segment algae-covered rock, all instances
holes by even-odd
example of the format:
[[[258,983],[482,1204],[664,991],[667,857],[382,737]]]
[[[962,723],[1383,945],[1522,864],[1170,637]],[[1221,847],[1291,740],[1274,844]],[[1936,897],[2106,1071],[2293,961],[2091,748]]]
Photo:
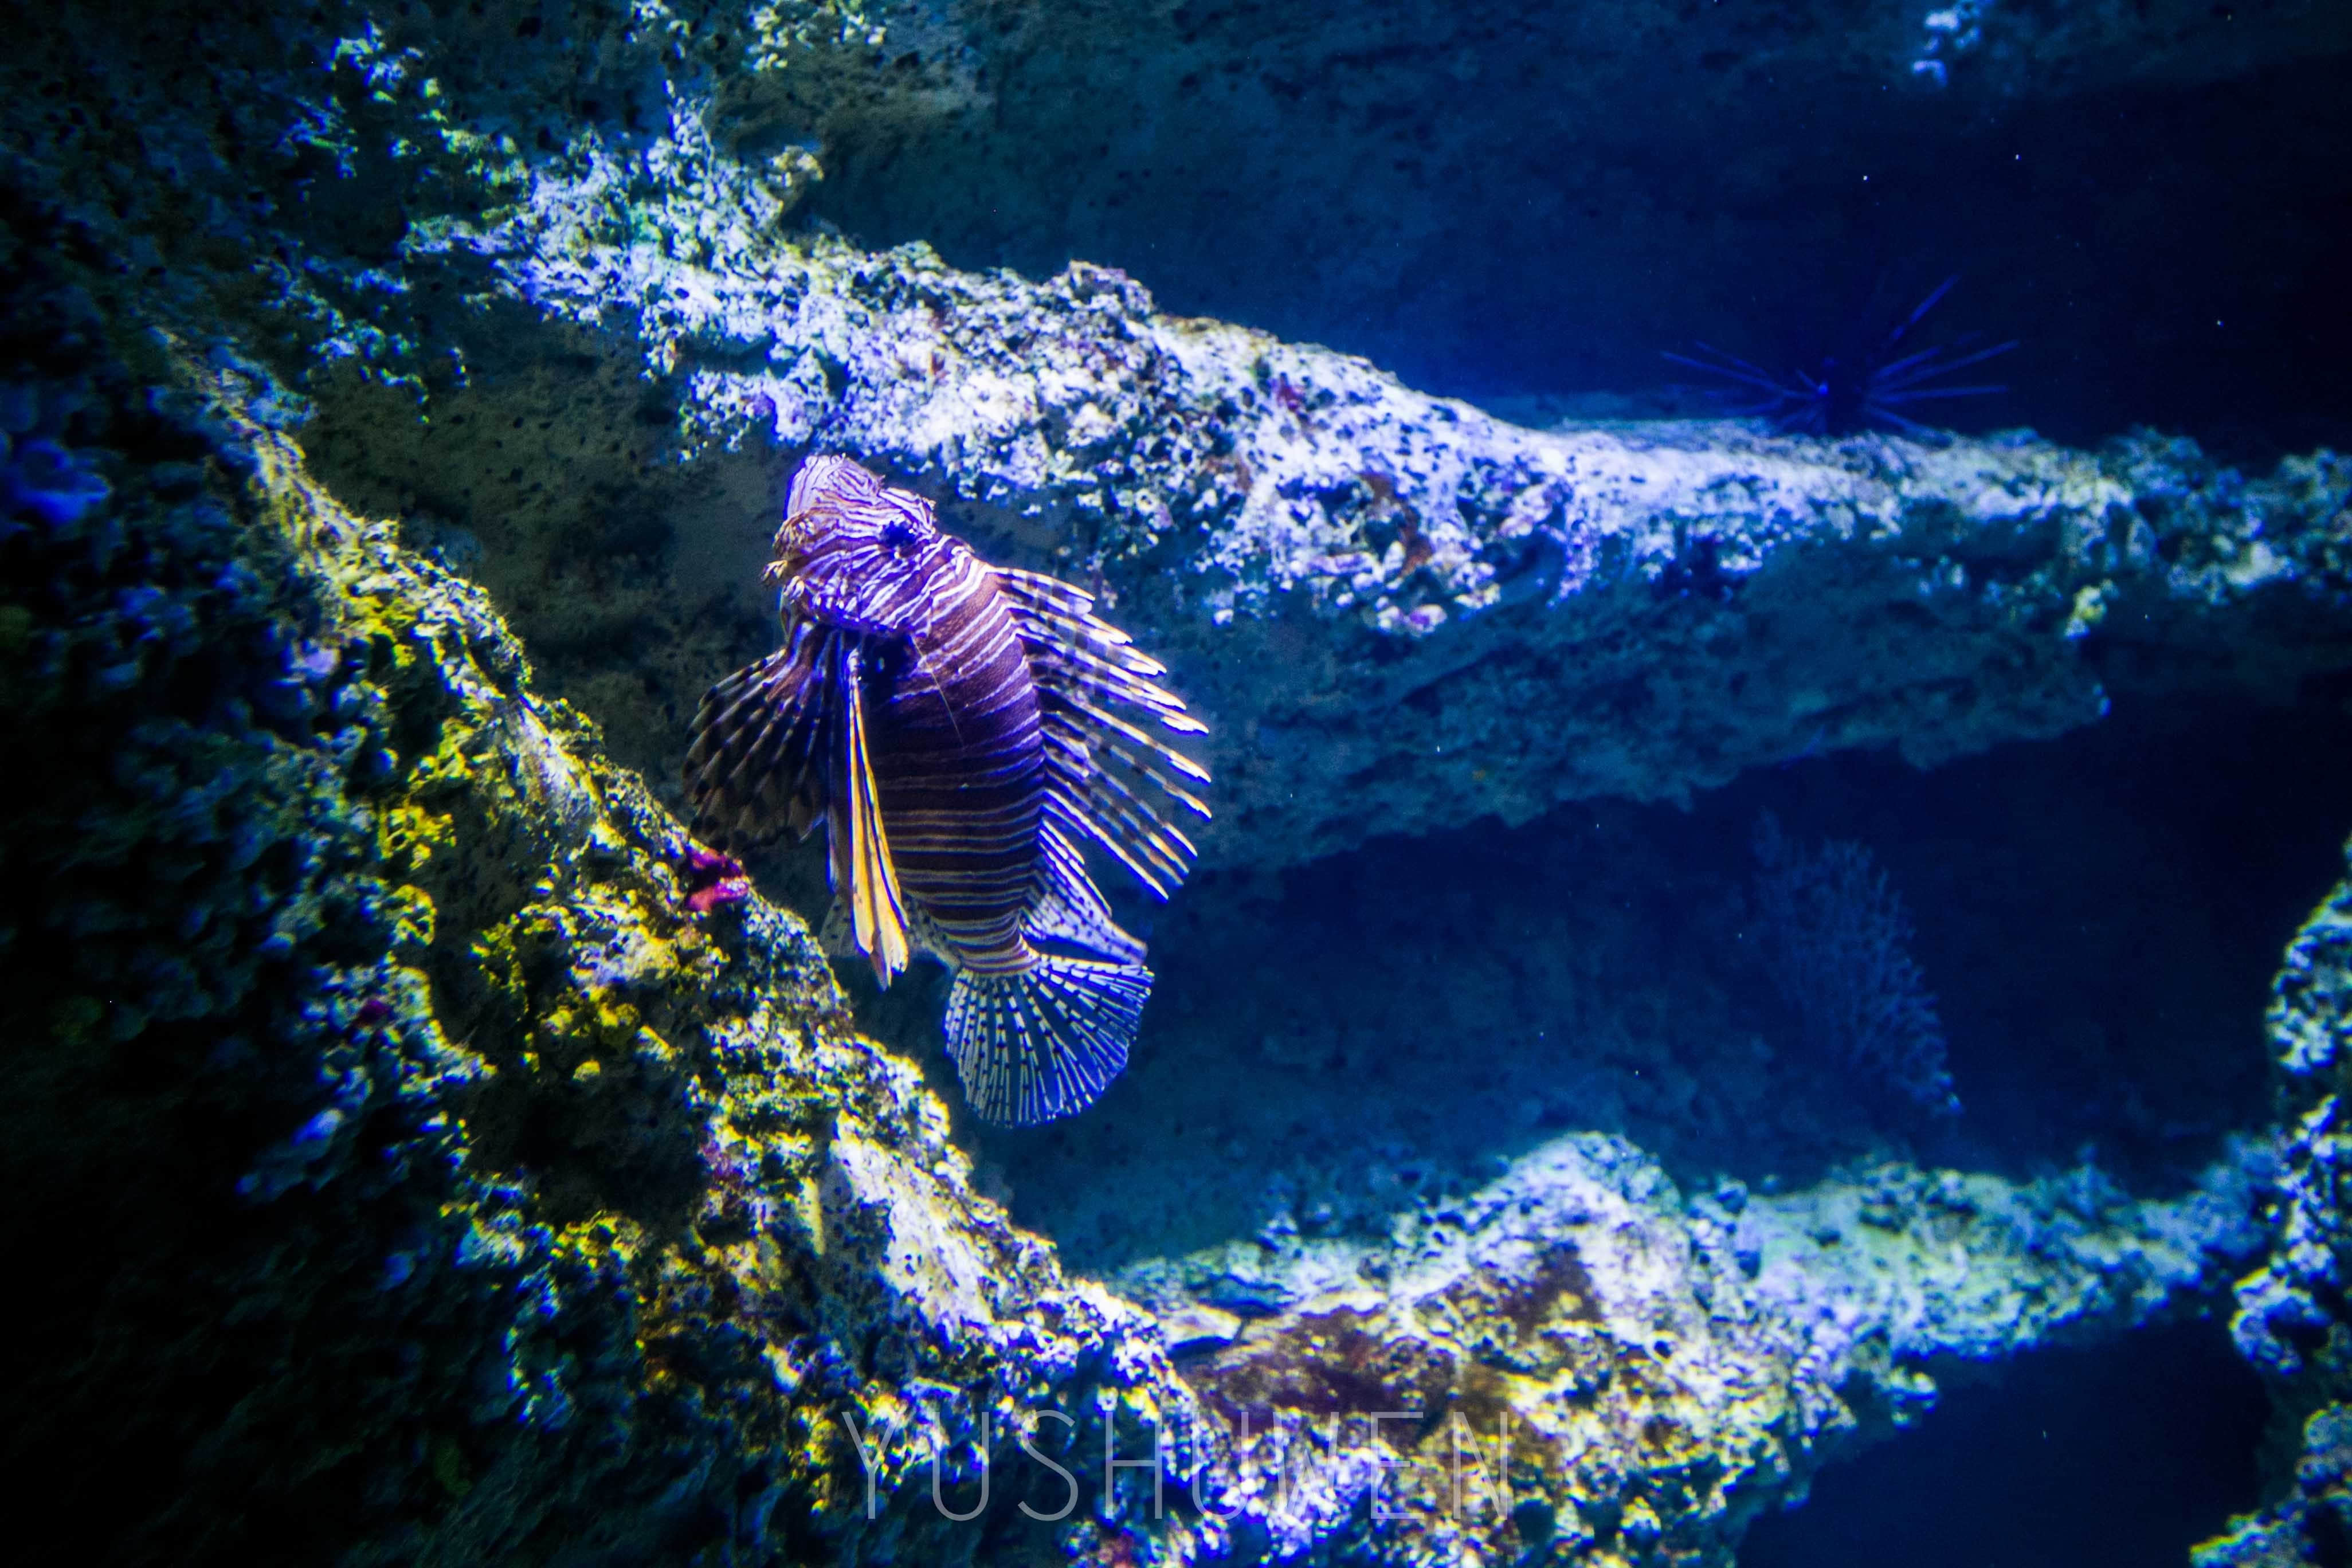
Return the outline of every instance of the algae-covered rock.
[[[2347,1218],[2347,1194],[2352,1194],[2352,1148],[2341,1128],[2352,1058],[2352,881],[2340,883],[2298,931],[2276,982],[2269,1024],[2280,1079],[2282,1160],[2267,1261],[2238,1282],[2232,1330],[2241,1352],[2265,1374],[2273,1393],[2273,1440],[2293,1468],[2270,1478],[2274,1501],[2197,1550],[2198,1568],[2257,1568],[2339,1561],[2352,1534],[2352,1323],[2346,1312],[2345,1281],[2352,1266],[2352,1218]]]
[[[719,486],[762,448],[845,450],[921,488],[992,553],[1098,585],[1136,637],[1171,660],[1189,702],[1212,722],[1205,760],[1221,783],[1206,858],[1279,866],[1355,846],[1374,831],[1425,831],[1491,815],[1523,822],[1565,799],[1679,799],[1757,764],[1847,749],[1893,747],[1919,766],[2096,721],[2118,689],[2163,700],[2219,685],[2275,695],[2347,659],[2343,463],[2323,452],[2252,483],[2181,442],[2137,436],[2098,454],[2071,451],[2025,435],[1975,440],[1776,438],[1734,424],[1673,422],[1534,431],[1405,387],[1363,361],[1221,323],[1168,317],[1125,275],[1079,262],[1045,282],[952,269],[923,245],[868,255],[825,236],[686,232],[681,215],[752,204],[718,108],[674,117],[633,151],[604,142],[530,163],[511,201],[408,239],[409,267],[483,268],[491,292],[561,326],[530,333],[498,316],[476,334],[522,389],[585,328],[661,383],[685,461]],[[381,400],[328,397],[320,434],[330,471],[376,494],[430,497],[424,460],[378,440]],[[757,580],[760,531],[683,500],[673,507],[672,569],[698,595]],[[561,474],[533,469],[537,487],[487,553],[548,556],[545,530],[577,526]],[[562,418],[619,434],[640,415],[592,388]],[[509,401],[484,384],[477,427],[507,429]],[[654,616],[635,623],[647,641],[673,641]]]
[[[16,1472],[57,1471],[55,1501],[104,1520],[102,1556],[179,1561],[264,1555],[515,1562],[598,1552],[685,1558],[706,1552],[962,1555],[973,1542],[917,1502],[936,1451],[955,1480],[976,1433],[1023,1431],[1051,1412],[1074,1445],[1133,1444],[1190,1406],[1141,1311],[1061,1277],[1049,1251],[970,1193],[940,1109],[910,1069],[850,1032],[839,993],[804,927],[757,899],[694,900],[691,843],[635,779],[603,761],[592,723],[534,690],[526,659],[479,589],[416,557],[320,489],[267,412],[275,384],[231,350],[139,342],[140,374],[108,359],[109,322],[20,289],[10,407],[29,407],[108,494],[82,509],[11,502],[5,655],[9,708],[42,733],[44,764],[12,769],[6,848],[10,1138],[21,1259],[40,1258],[38,1358],[11,1374]],[[1009,1551],[1055,1533],[1000,1510],[988,1533]]]
[[[1556,1139],[1369,1243],[1273,1234],[1084,1282],[983,1197],[916,1068],[861,1035],[803,924],[730,879],[664,807],[694,697],[770,635],[753,585],[782,473],[804,448],[845,450],[927,490],[997,558],[1047,565],[1100,592],[1212,720],[1219,859],[1282,866],[1361,842],[1603,794],[1672,800],[1765,761],[1887,745],[1920,764],[2096,721],[2110,692],[2278,691],[2347,661],[2347,468],[2324,452],[2252,482],[2155,436],[2083,454],[2033,439],[1803,441],[1724,423],[1527,428],[1405,387],[1360,361],[1158,310],[1135,280],[1082,263],[1040,283],[796,226],[831,126],[960,116],[985,93],[953,7],[490,5],[436,8],[70,7],[2,60],[9,154],[0,689],[23,743],[0,832],[14,1238],[36,1324],[19,1336],[10,1457],[113,1558],[165,1561],[1190,1562],[1286,1553],[1375,1562],[1714,1563],[1831,1454],[1917,1414],[1943,1370],[2189,1309],[2249,1264],[2266,1150],[2243,1142],[2179,1200],[2135,1199],[2089,1167],[2031,1184],[1876,1163],[1793,1194],[1685,1196],[1645,1154],[1608,1137]],[[2244,1287],[2241,1336],[2311,1415],[2315,1467],[2336,1452],[2330,1101],[2297,1089],[2285,1248]],[[2281,1030],[2316,1042],[2341,1023],[2316,923],[2282,993]]]
[[[773,166],[846,118],[963,112],[970,88],[961,13],[711,5],[539,16],[509,6],[227,33],[196,103],[169,100],[155,70],[195,22],[161,7],[125,40],[78,17],[15,65],[152,111],[80,128],[19,112],[52,191],[190,303],[231,320],[320,400],[305,440],[322,475],[493,588],[560,688],[605,721],[622,757],[668,790],[699,690],[764,648],[758,572],[782,471],[802,449],[842,450],[925,491],[992,556],[1097,584],[1212,725],[1205,760],[1221,783],[1206,860],[1277,865],[1492,814],[1515,822],[1597,794],[1675,801],[1761,763],[1886,747],[1921,765],[2094,722],[2123,693],[2164,701],[2216,687],[2273,698],[2351,658],[2344,462],[2324,451],[2251,480],[2179,441],[2138,435],[2091,454],[2034,439],[1779,438],[1731,423],[1652,422],[1532,430],[1406,387],[1361,360],[1159,310],[1138,281],[1081,262],[1045,280],[953,269],[921,244],[877,254],[792,219],[795,185]],[[184,176],[161,189],[142,172],[162,156]]]

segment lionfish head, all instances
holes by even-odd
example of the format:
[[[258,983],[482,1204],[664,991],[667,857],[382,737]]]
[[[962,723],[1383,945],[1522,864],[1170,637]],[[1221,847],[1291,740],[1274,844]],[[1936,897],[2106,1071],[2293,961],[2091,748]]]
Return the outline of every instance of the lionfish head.
[[[821,621],[871,630],[898,630],[920,611],[928,586],[940,569],[950,542],[937,528],[932,504],[917,494],[884,486],[874,475],[846,458],[824,454],[807,459],[792,484],[784,520],[776,533],[767,576],[782,585],[786,603]]]

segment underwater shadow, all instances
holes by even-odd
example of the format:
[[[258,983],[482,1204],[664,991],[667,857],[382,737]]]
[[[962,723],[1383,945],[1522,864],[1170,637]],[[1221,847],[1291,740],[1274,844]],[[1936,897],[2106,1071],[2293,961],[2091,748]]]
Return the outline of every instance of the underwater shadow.
[[[1741,1568],[1822,1568],[1900,1561],[1913,1568],[2070,1568],[2091,1562],[2115,1568],[2168,1568],[2258,1500],[2255,1451],[2268,1412],[2260,1381],[2215,1323],[2191,1321],[2150,1329],[2095,1348],[2041,1352],[2019,1360],[1991,1383],[1950,1388],[1920,1427],[1820,1475],[1803,1506],[1758,1521],[1738,1549]]]
[[[2323,690],[2294,708],[2122,706],[2106,722],[2054,741],[2013,744],[1923,774],[1890,755],[1854,753],[1757,771],[1679,809],[1612,802],[1573,805],[1518,828],[1490,821],[1415,839],[1388,839],[1278,874],[1213,869],[1160,912],[1151,938],[1160,981],[1131,1068],[1087,1115],[1034,1130],[967,1129],[966,1142],[1022,1223],[1055,1237],[1074,1267],[1099,1271],[1246,1237],[1386,1237],[1395,1215],[1471,1191],[1537,1144],[1570,1131],[1616,1131],[1659,1156],[1687,1191],[1731,1175],[1766,1191],[1810,1184],[1843,1163],[1880,1152],[2023,1179],[2090,1159],[2138,1192],[2168,1194],[2269,1110],[2263,1012],[2284,943],[2334,878],[2352,812],[2329,788],[2352,764],[2352,723]],[[1944,1117],[1813,1037],[1775,985],[1753,837],[1767,811],[1798,841],[1860,843],[1911,915],[1909,951],[1939,1014],[1962,1114]]]

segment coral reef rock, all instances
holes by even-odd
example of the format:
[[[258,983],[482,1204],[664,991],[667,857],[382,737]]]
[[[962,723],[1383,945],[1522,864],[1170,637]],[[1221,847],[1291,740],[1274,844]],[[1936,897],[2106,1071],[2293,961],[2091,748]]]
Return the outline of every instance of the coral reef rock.
[[[1121,1283],[1163,1313],[1186,1376],[1234,1432],[1244,1494],[1263,1497],[1265,1539],[1278,1555],[1373,1518],[1386,1562],[1501,1563],[1549,1549],[1579,1562],[1725,1562],[1747,1521],[1797,1496],[1825,1457],[1914,1420],[1934,1403],[1930,1368],[1981,1363],[2138,1322],[2217,1284],[2263,1240],[2252,1211],[2269,1151],[2246,1143],[2173,1203],[2135,1202],[2089,1167],[2021,1188],[1987,1176],[1882,1163],[1789,1195],[1751,1194],[1735,1183],[1687,1202],[1650,1159],[1617,1138],[1575,1134],[1523,1157],[1486,1187],[1399,1226],[1381,1244],[1265,1238],[1129,1269]]]
[[[593,723],[534,689],[524,657],[479,589],[413,555],[318,489],[286,437],[256,416],[280,394],[235,352],[164,348],[150,381],[91,355],[94,323],[59,330],[33,399],[67,409],[77,458],[112,499],[83,510],[12,503],[5,642],[9,707],[45,732],[43,763],[10,771],[7,1026],[17,1043],[6,1154],[23,1255],[54,1258],[35,1310],[47,1358],[11,1373],[11,1454],[20,1477],[68,1460],[49,1494],[100,1521],[111,1559],[195,1561],[304,1549],[357,1562],[805,1552],[959,1559],[975,1540],[929,1505],[933,1465],[958,1507],[975,1443],[1055,1417],[1078,1453],[1110,1453],[1192,1409],[1144,1311],[1061,1275],[1050,1251],[971,1193],[940,1106],[912,1069],[851,1032],[832,974],[803,926],[752,896],[698,909],[689,884],[697,849],[634,776],[602,761]],[[984,1537],[1010,1550],[1055,1530],[999,1510]],[[1116,1516],[1131,1472],[1077,1517]]]
[[[2284,1088],[2283,1168],[2276,1181],[2274,1237],[2265,1266],[2238,1281],[2233,1331],[2241,1351],[2272,1383],[2275,1421],[2294,1433],[2293,1473],[2273,1479],[2279,1500],[2197,1550],[2197,1568],[2258,1568],[2341,1560],[2352,1533],[2352,1319],[2347,1316],[2345,1282],[2352,1267],[2352,1219],[2347,1218],[2347,1194],[2352,1190],[2352,1149],[2343,1129],[2352,1044],[2352,879],[2339,884],[2297,933],[2276,984],[2269,1023]]]
[[[2250,480],[2180,441],[2139,435],[2089,454],[2032,439],[1808,441],[1697,422],[1532,430],[1405,387],[1363,361],[1226,324],[1160,315],[1135,280],[1081,262],[1045,281],[953,269],[919,243],[877,255],[791,222],[809,139],[885,100],[909,115],[932,100],[875,84],[877,37],[955,25],[814,7],[710,5],[538,25],[536,8],[212,38],[211,102],[167,100],[153,73],[188,16],[159,8],[128,41],[72,17],[16,64],[150,113],[79,125],[28,87],[15,112],[68,211],[310,381],[319,409],[305,445],[337,493],[394,513],[498,594],[556,686],[608,724],[621,757],[668,785],[700,686],[761,650],[757,575],[781,468],[809,446],[847,452],[926,491],[991,554],[1097,582],[1213,726],[1205,761],[1221,783],[1207,859],[1283,863],[1492,813],[1517,822],[1570,798],[1678,799],[1753,765],[1843,748],[1895,746],[1919,765],[2095,721],[2114,695],[2232,684],[2271,695],[2352,658],[2344,539],[2352,474],[2324,452]],[[909,74],[952,96],[957,48],[934,39]],[[160,191],[143,172],[163,156],[183,182]],[[224,268],[191,237],[257,259]]]
[[[97,1555],[119,1561],[1177,1563],[1296,1552],[1368,1563],[1726,1563],[1741,1527],[1848,1442],[1916,1415],[1944,1370],[2192,1309],[2257,1264],[2270,1146],[2243,1139],[2181,1198],[2133,1198],[2089,1166],[2030,1185],[1882,1162],[1794,1194],[1684,1195],[1643,1152],[1591,1133],[1551,1141],[1381,1241],[1260,1238],[1080,1280],[985,1197],[917,1068],[863,1035],[803,923],[715,871],[668,808],[693,700],[770,635],[756,581],[783,469],[817,447],[890,469],[992,554],[1094,584],[1209,721],[1220,812],[1206,858],[1281,867],[1360,843],[1602,795],[1671,801],[1757,764],[1852,747],[1896,747],[1917,765],[2097,721],[2114,692],[2280,691],[2352,661],[2352,465],[2323,452],[2252,480],[2154,435],[2082,453],[2033,438],[1810,441],[1696,422],[1535,428],[1412,390],[1360,359],[1157,309],[1133,279],[1079,262],[1042,281],[951,268],[922,244],[874,253],[801,216],[833,135],[918,134],[988,101],[976,34],[997,6],[488,4],[455,7],[72,5],[16,30],[1,68],[8,358],[0,364],[0,682],[20,744],[0,819],[12,1236],[26,1284],[8,1453]],[[2284,1240],[2241,1289],[2240,1340],[2306,1413],[2312,1484],[2242,1539],[2340,1520],[2340,1212],[2333,1200],[2341,913],[2324,912],[2294,951],[2277,1014],[2297,1104],[2284,1151]]]

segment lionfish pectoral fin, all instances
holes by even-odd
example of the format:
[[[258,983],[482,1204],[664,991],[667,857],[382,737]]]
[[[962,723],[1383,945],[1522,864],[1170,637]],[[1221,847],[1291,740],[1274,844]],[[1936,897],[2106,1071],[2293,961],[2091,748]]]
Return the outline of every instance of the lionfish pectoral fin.
[[[843,960],[867,956],[857,946],[849,903],[837,895],[830,900],[814,937],[821,951],[830,959]],[[910,950],[916,953],[928,953],[951,968],[957,966],[952,943],[919,904],[909,904],[903,909]]]
[[[838,863],[845,841],[847,867],[836,866],[836,890],[847,900],[856,944],[871,961],[877,981],[885,986],[908,965],[910,956],[904,902],[890,854],[867,747],[862,693],[853,659],[846,690],[842,693],[845,736],[846,833],[835,831],[834,851]]]
[[[1140,965],[1041,953],[1034,967],[1017,974],[958,973],[951,989],[945,1021],[946,1039],[969,1102],[984,1120],[1002,1124],[1034,1124],[1074,1113],[1092,1103],[1124,1068],[1151,984],[1151,972]]]
[[[815,939],[821,951],[830,959],[844,959],[863,956],[856,949],[850,911],[846,900],[837,895],[829,901],[825,913],[815,933]]]
[[[697,824],[724,841],[739,845],[761,841],[786,828],[803,837],[825,808],[830,704],[820,639],[805,637],[713,685],[700,703],[684,773],[685,787]]]

